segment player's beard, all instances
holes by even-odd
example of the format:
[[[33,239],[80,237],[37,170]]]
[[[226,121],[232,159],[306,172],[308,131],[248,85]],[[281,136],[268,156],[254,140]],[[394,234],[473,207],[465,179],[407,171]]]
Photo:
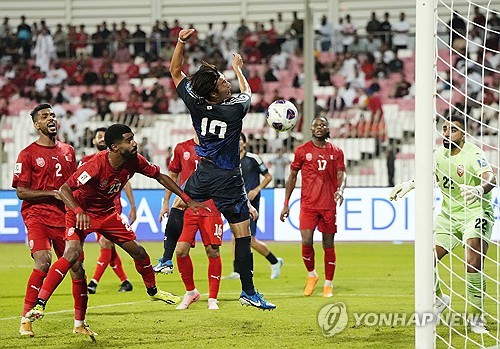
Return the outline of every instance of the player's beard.
[[[447,139],[443,139],[443,146],[447,149],[452,150],[458,147],[458,145],[454,142],[450,140]]]
[[[101,143],[97,143],[96,146],[97,150],[102,151],[107,149],[107,148],[106,144]]]
[[[122,155],[127,158],[130,159],[136,158],[138,153],[137,154],[137,149],[136,147],[134,148],[130,151],[125,151]]]

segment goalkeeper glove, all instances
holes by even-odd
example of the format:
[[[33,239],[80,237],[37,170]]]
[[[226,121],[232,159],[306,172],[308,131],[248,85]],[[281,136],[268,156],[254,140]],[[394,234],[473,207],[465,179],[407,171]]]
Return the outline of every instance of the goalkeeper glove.
[[[415,181],[413,180],[409,180],[411,181],[404,182],[396,185],[392,190],[389,197],[391,201],[397,201],[398,198],[402,198],[404,196],[409,192],[415,188]]]
[[[484,193],[484,188],[480,185],[476,186],[462,185],[460,186],[461,196],[465,198],[466,203],[470,205],[477,201],[477,200],[481,198]]]

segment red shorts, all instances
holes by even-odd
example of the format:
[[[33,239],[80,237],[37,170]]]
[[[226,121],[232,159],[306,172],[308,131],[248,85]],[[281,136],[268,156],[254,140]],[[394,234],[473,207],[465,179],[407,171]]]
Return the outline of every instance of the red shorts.
[[[53,227],[42,224],[33,220],[25,222],[27,228],[28,244],[31,254],[38,251],[49,250],[53,247],[54,251],[59,259],[64,254],[65,245],[64,237],[65,235],[65,227]]]
[[[300,213],[299,222],[299,226],[300,230],[313,230],[317,227],[320,232],[327,234],[334,234],[337,232],[336,221],[336,210],[310,210],[301,208]]]
[[[116,212],[104,217],[91,217],[90,222],[91,226],[90,229],[84,231],[75,228],[76,224],[76,215],[71,211],[66,212],[66,233],[65,240],[80,240],[82,243],[90,233],[95,232],[100,234],[109,240],[114,243],[121,243],[136,240],[136,236],[130,225]]]
[[[213,245],[221,246],[222,242],[223,228],[223,222],[221,216],[213,216],[215,215],[208,216],[196,215],[190,210],[186,210],[184,217],[183,229],[178,241],[179,242],[188,242],[193,248],[195,244],[195,237],[198,230],[199,230],[204,246]]]

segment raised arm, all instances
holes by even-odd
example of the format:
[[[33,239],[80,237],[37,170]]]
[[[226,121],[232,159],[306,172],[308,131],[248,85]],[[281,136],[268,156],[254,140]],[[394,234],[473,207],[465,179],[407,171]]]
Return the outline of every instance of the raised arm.
[[[186,75],[182,72],[182,68],[184,48],[186,42],[191,36],[195,31],[194,29],[184,29],[179,32],[178,39],[171,60],[170,67],[170,71],[172,79],[176,87],[177,87],[179,83],[183,80]]]
[[[233,59],[232,66],[238,79],[238,81],[241,93],[245,93],[251,96],[251,90],[249,85],[244,75],[243,74],[241,69],[243,65],[243,60],[240,54],[236,53],[233,54]]]

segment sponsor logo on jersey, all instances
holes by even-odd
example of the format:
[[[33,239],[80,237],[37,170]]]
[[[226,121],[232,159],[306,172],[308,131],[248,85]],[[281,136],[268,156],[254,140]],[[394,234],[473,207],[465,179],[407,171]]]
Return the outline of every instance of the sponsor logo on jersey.
[[[65,155],[65,160],[68,162],[72,162],[72,155]]]
[[[68,229],[68,237],[69,237],[73,235],[75,231],[75,229],[76,228],[72,227]]]
[[[183,159],[187,161],[190,159],[190,152],[187,151],[183,153]]]
[[[45,166],[45,162],[44,158],[40,157],[36,159],[36,163],[39,167],[43,167]]]
[[[462,177],[465,171],[464,166],[460,164],[461,165],[458,165],[457,169],[457,173],[459,177]]]
[[[79,183],[83,185],[91,179],[91,176],[85,171],[80,174],[80,175],[77,179]]]
[[[16,163],[15,165],[14,174],[20,174],[22,171],[22,163]]]
[[[480,159],[477,160],[477,161],[480,167],[484,167],[488,166],[488,163],[486,159],[482,158]]]
[[[58,156],[52,156],[51,158],[59,162]]]
[[[312,159],[312,154],[311,153],[307,153],[306,155],[306,159],[307,161],[311,161]]]
[[[104,180],[99,183],[99,187],[103,188],[107,186],[108,182],[108,180]]]

